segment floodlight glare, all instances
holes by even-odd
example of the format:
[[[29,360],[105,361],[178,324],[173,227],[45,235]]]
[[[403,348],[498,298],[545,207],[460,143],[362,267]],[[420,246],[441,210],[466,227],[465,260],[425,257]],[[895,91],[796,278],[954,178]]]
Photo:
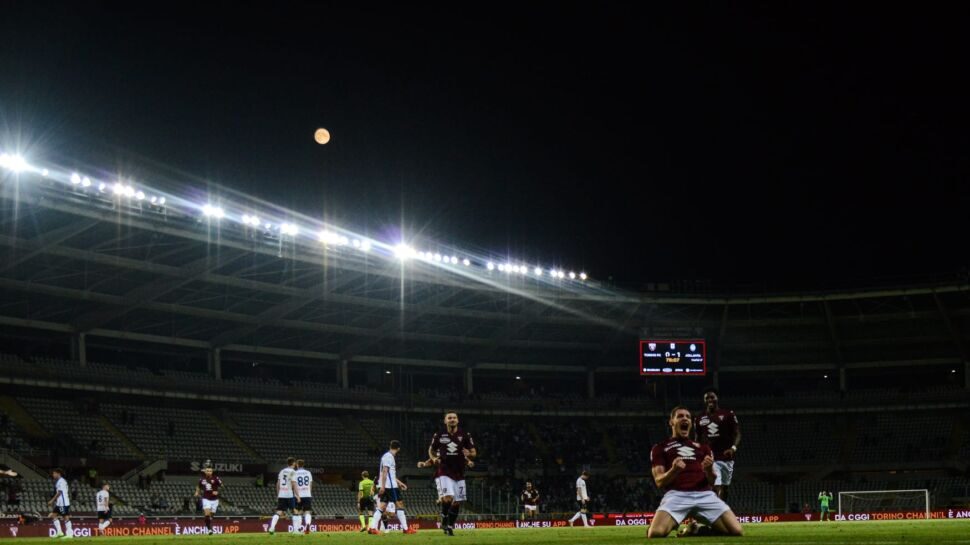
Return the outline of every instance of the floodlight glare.
[[[542,276],[542,268],[540,267],[535,267],[534,270],[534,274],[537,276]]]
[[[92,184],[90,178],[85,176],[82,180],[81,185],[86,188],[86,187],[90,187]]]
[[[487,270],[491,271],[495,269],[495,264],[489,261],[486,265]]]
[[[558,278],[562,279],[563,278],[566,276],[564,272],[560,270],[558,273]]]
[[[156,204],[158,199],[157,196],[152,196],[150,200],[150,201],[152,204]]]
[[[365,240],[361,242],[360,250],[364,252],[368,252],[370,251],[372,246],[370,241],[369,240]]]
[[[145,196],[144,192],[140,191],[139,190],[136,194],[136,198],[139,200],[144,200]]]
[[[394,251],[396,257],[402,261],[410,258],[416,255],[416,251],[410,247],[406,244],[402,242],[395,246]]]
[[[571,271],[570,273],[569,271],[569,278],[571,279],[575,279],[576,277],[576,273]]]
[[[202,207],[203,214],[208,217],[214,217],[218,219],[223,218],[225,214],[224,211],[221,207],[215,207],[207,204]]]
[[[498,265],[498,270],[501,271],[505,271],[505,265],[501,264]]]
[[[19,155],[10,155],[5,153],[0,155],[0,166],[16,173],[18,173],[28,169],[29,165],[23,157]]]
[[[41,173],[43,177],[48,177],[49,175],[49,170],[45,168],[43,169],[42,169]]]
[[[98,191],[103,193],[104,192],[105,192],[107,187],[106,184],[107,183],[101,182],[98,186]]]
[[[588,276],[585,272],[581,272],[579,275],[580,279],[584,281],[587,280]]]
[[[353,247],[359,249],[361,245],[361,244],[360,240],[356,239],[353,239],[352,244]]]
[[[81,176],[77,173],[72,173],[70,180],[72,184],[76,185],[81,183]]]
[[[125,196],[130,197],[134,197],[135,195],[135,191],[133,187],[132,186],[128,186],[124,188],[124,192]]]
[[[158,203],[160,205],[164,205],[166,202],[166,198],[164,197],[160,197]]]
[[[458,258],[455,256],[451,256],[450,260],[452,264],[458,264]]]
[[[348,237],[344,236],[340,235],[342,236],[339,236],[338,241],[339,245],[345,246],[349,244],[349,240]]]
[[[436,252],[433,256],[434,261],[439,262],[443,261],[442,260],[442,258],[441,254],[437,253]]]
[[[120,195],[124,193],[124,187],[118,182],[117,182],[113,185],[112,190],[112,192],[116,195]]]
[[[467,267],[471,265],[471,264],[470,260],[466,258],[466,259],[463,260],[463,265]]]

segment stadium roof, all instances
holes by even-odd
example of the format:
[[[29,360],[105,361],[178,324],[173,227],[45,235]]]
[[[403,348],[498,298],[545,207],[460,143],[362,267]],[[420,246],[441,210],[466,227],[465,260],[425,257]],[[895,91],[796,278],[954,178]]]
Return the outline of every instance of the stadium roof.
[[[443,266],[417,259],[403,262],[390,255],[322,244],[312,246],[229,222],[214,224],[208,217],[133,199],[129,202],[91,186],[55,182],[36,172],[2,179],[0,244],[6,257],[0,265],[0,324],[91,336],[284,357],[449,367],[629,370],[635,366],[637,336],[706,337],[716,343],[715,364],[747,365],[759,348],[772,349],[771,364],[858,363],[872,353],[856,349],[879,342],[892,359],[966,361],[970,287],[965,279],[939,284],[828,293],[710,296],[628,292],[590,282],[561,282],[530,276]],[[897,335],[866,331],[867,324],[877,323]],[[772,328],[772,336],[758,336],[758,328]]]

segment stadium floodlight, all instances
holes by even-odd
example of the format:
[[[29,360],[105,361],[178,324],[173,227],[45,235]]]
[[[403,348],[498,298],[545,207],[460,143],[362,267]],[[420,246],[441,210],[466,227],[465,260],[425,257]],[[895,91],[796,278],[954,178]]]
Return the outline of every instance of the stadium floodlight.
[[[487,261],[486,267],[488,271],[492,271],[495,269],[495,265],[493,262],[489,261],[488,263]]]
[[[225,214],[224,210],[220,207],[209,205],[211,204],[203,205],[202,210],[203,214],[208,217],[214,217],[217,219],[222,219]]]
[[[527,274],[528,272],[528,267],[524,265],[523,265],[519,267],[519,270],[520,274]]]
[[[355,249],[359,249],[361,247],[361,243],[359,239],[353,239],[352,244],[352,245]]]
[[[150,198],[150,202],[153,204],[157,204],[158,198],[157,196],[153,196]]]
[[[451,256],[450,260],[452,264],[457,265],[459,261],[457,257],[455,256]]]
[[[103,193],[104,192],[105,192],[107,187],[106,183],[102,182],[98,184],[98,191]]]
[[[534,274],[537,276],[542,276],[542,272],[543,272],[541,267],[535,267],[534,270]]]
[[[368,252],[372,249],[372,245],[370,241],[365,239],[361,243],[360,250],[364,252]]]
[[[128,186],[124,188],[124,195],[130,198],[135,196],[135,191],[133,187],[132,186]]]
[[[299,232],[298,226],[288,223],[283,223],[280,227],[281,234],[293,236],[297,236]]]
[[[507,263],[506,265],[505,263],[505,269],[504,269],[507,274],[514,272],[513,267],[513,265]]]
[[[579,276],[582,281],[586,281],[588,279],[588,275],[584,272],[580,272]]]
[[[442,260],[442,257],[440,253],[435,253],[433,256],[434,261],[439,262],[443,261]]]
[[[403,242],[396,245],[394,249],[394,254],[398,259],[403,261],[413,257],[416,255],[416,251],[412,248]]]
[[[159,205],[163,205],[166,203],[166,199],[163,195],[163,197],[160,197],[158,203]]]
[[[41,173],[43,177],[48,177],[49,175],[49,170],[45,168],[43,169],[42,169]]]
[[[499,264],[497,267],[500,272],[504,272],[505,270],[505,265],[503,264]]]
[[[70,182],[75,185],[77,185],[81,183],[81,177],[78,173],[74,172],[70,177]]]
[[[471,261],[469,259],[465,258],[462,262],[464,266],[468,267],[469,266],[471,265]]]
[[[112,187],[112,191],[114,195],[119,195],[123,194],[124,190],[124,188],[120,182],[116,182]]]
[[[349,241],[348,237],[342,235],[338,237],[338,241],[339,245],[344,246],[345,246],[349,245],[350,241]]]
[[[19,173],[31,167],[21,155],[11,155],[4,153],[0,155],[0,166],[9,170],[15,173]]]
[[[92,183],[89,177],[86,176],[82,178],[81,186],[86,188],[91,186],[93,184]]]
[[[389,375],[393,373],[389,370],[385,370],[385,374]]]
[[[140,191],[139,190],[136,194],[137,201],[138,200],[143,200],[145,199],[145,195],[144,192]]]
[[[517,380],[521,380],[521,376],[515,376],[516,381]]]
[[[570,271],[569,274],[568,273],[570,279],[576,279],[576,273],[572,271]]]

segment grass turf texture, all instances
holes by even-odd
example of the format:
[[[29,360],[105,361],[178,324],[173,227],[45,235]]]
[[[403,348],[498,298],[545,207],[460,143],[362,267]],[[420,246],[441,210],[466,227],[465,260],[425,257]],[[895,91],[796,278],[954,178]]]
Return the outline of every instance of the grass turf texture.
[[[438,530],[424,530],[415,535],[403,535],[398,532],[377,536],[355,533],[318,533],[306,536],[279,533],[272,537],[265,534],[240,534],[211,536],[78,538],[84,543],[95,542],[117,545],[176,545],[227,544],[258,545],[266,544],[287,545],[308,544],[347,545],[445,544],[508,545],[526,543],[530,545],[564,545],[593,543],[599,545],[646,543],[645,527],[603,527],[586,529],[579,527],[548,529],[456,530],[456,537],[446,537]],[[706,545],[725,543],[736,545],[746,544],[837,545],[927,545],[970,544],[970,520],[935,520],[931,521],[833,522],[751,524],[745,526],[745,536],[741,538],[700,537],[679,539],[681,543],[696,543]],[[63,542],[47,538],[7,538],[0,542]],[[667,539],[678,540],[672,533]]]

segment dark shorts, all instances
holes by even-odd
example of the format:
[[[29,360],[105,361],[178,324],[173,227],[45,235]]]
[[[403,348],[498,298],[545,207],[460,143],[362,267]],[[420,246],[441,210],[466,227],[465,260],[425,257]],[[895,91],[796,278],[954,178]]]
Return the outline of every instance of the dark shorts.
[[[375,506],[374,501],[372,497],[365,497],[360,499],[358,503],[358,507],[359,511],[373,511]]]
[[[52,513],[56,514],[59,516],[70,516],[70,506],[54,506],[52,509]]]
[[[300,499],[302,500],[294,505],[296,510],[305,511],[312,511],[312,497],[305,497]]]
[[[578,501],[576,502],[577,506],[577,509],[580,511],[587,510],[588,508],[588,500],[586,501]]]
[[[112,516],[112,513],[110,509],[107,511],[98,511],[98,520],[111,520]]]
[[[278,498],[277,511],[291,511],[295,509],[295,498]]]
[[[389,488],[380,496],[380,500],[382,503],[399,502],[402,498],[401,492],[399,488]]]

